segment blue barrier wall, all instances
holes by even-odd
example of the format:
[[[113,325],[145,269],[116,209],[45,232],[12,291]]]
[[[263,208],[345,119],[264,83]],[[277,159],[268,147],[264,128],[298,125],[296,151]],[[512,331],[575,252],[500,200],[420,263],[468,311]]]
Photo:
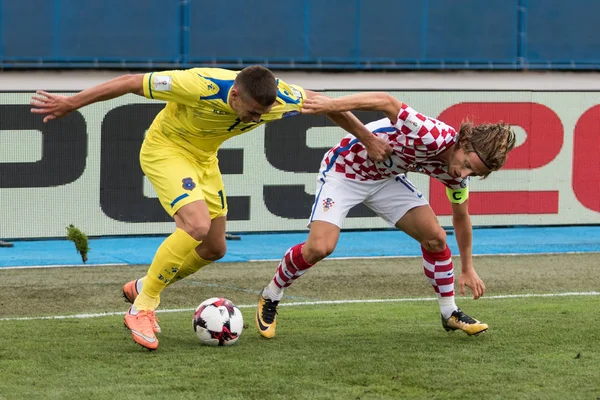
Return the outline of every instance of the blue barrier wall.
[[[103,0],[99,2],[85,2],[78,0],[3,0],[0,15],[2,46],[1,56],[4,62],[18,61],[46,63],[95,62],[178,62],[180,55],[180,6],[178,2],[163,0],[144,0],[145,7],[139,7],[140,0]]]
[[[600,38],[596,33],[596,20],[600,12],[600,2],[585,0],[571,0],[567,6],[560,0],[301,0],[276,2],[271,0],[231,0],[216,2],[196,0],[106,0],[95,2],[75,0],[0,0],[0,68],[141,68],[154,69],[208,65],[235,68],[257,63],[280,69],[595,69],[600,66],[599,46]]]
[[[600,1],[570,1],[566,3],[562,0],[527,0],[527,22],[526,52],[526,56],[529,62],[536,63],[552,62],[560,64],[586,64],[590,63],[598,65],[600,58],[600,35],[598,35],[598,26],[600,14]]]

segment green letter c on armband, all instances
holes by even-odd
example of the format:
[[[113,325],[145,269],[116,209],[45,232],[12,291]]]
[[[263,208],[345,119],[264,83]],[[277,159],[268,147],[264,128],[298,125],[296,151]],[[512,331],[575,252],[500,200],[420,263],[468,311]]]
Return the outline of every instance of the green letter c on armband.
[[[448,198],[450,202],[458,204],[460,204],[467,200],[469,194],[468,187],[461,189],[454,189],[446,188],[446,193]]]

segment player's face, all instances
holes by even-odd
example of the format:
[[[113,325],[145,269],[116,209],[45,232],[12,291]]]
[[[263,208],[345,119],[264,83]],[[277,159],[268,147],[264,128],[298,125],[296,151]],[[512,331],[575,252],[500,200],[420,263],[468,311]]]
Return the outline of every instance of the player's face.
[[[453,153],[448,167],[450,175],[456,178],[465,178],[468,176],[482,176],[490,172],[475,152],[465,152],[463,149],[457,148]]]
[[[253,122],[257,123],[261,121],[261,116],[271,111],[272,106],[262,106],[251,97],[239,92],[237,89],[232,89],[230,105],[242,122],[245,123]]]

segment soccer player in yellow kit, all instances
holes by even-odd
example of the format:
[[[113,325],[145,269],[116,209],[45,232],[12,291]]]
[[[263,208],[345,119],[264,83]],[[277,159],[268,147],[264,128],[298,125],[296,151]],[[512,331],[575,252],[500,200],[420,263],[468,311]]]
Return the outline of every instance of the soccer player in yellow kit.
[[[62,96],[38,90],[32,98],[32,113],[45,115],[44,122],[58,118],[87,105],[132,93],[151,99],[168,101],[165,108],[156,116],[147,133],[140,152],[141,167],[153,186],[163,207],[175,219],[176,229],[159,247],[145,277],[127,283],[123,288],[124,295],[132,304],[124,319],[125,324],[131,331],[133,341],[153,351],[159,345],[155,334],[161,332],[154,312],[160,302],[160,294],[166,286],[186,277],[203,267],[223,257],[226,251],[225,232],[227,209],[226,196],[217,158],[217,150],[225,140],[249,131],[265,123],[298,114],[305,99],[319,95],[275,78],[271,71],[261,66],[251,66],[239,71],[211,68],[204,68],[124,75],[70,96]],[[329,118],[354,135],[366,146],[369,157],[375,161],[385,160],[391,152],[390,145],[370,133],[357,118],[348,112],[328,114]]]

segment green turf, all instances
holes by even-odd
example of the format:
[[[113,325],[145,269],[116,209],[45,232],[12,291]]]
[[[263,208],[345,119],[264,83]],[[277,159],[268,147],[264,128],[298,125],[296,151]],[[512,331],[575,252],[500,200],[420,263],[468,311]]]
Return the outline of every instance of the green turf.
[[[521,293],[555,293],[598,290],[597,256],[498,257],[476,259],[476,266],[489,287],[487,297],[477,301],[466,298],[457,299],[464,310],[491,325],[488,333],[475,337],[443,331],[435,301],[417,301],[280,307],[278,336],[270,341],[260,337],[253,325],[253,308],[242,308],[247,327],[237,345],[227,348],[203,347],[197,343],[191,325],[191,311],[158,314],[163,328],[158,351],[150,352],[134,344],[119,315],[83,319],[0,321],[0,399],[349,399],[595,399],[600,397],[600,296],[533,297],[497,299],[490,296]],[[127,305],[118,297],[122,282],[144,273],[146,266],[0,271],[0,318],[45,316],[124,311]],[[433,297],[416,259],[388,260],[367,261],[329,261],[307,275],[287,292],[295,301],[379,298]],[[273,264],[218,264],[164,291],[162,307],[172,309],[193,307],[203,299],[216,295],[227,296],[239,304],[253,304],[257,292],[273,272]]]

